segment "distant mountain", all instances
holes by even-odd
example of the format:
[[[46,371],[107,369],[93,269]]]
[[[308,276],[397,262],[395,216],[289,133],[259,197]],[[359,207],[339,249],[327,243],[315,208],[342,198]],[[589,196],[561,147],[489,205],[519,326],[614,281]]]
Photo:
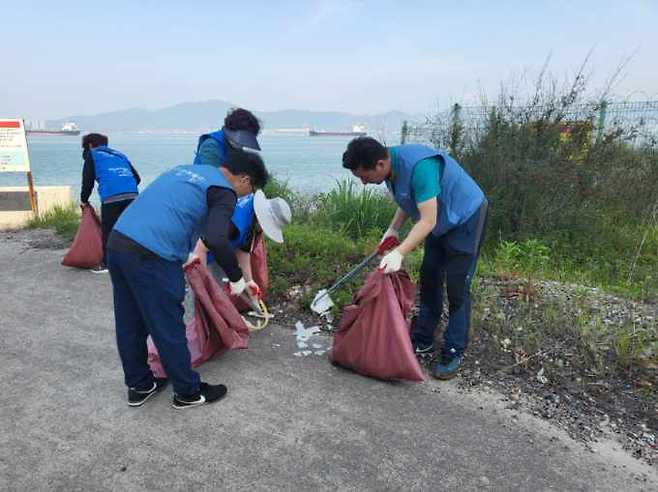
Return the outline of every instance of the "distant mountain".
[[[160,131],[173,130],[200,131],[220,127],[228,110],[235,105],[220,99],[200,102],[188,102],[155,110],[136,108],[92,115],[72,115],[62,119],[47,121],[48,127],[60,128],[64,122],[73,121],[84,131]],[[311,128],[323,130],[340,130],[351,129],[353,125],[361,124],[366,125],[371,133],[379,131],[398,131],[404,120],[422,120],[422,115],[413,115],[395,111],[372,115],[363,115],[329,111],[289,110],[254,112],[262,121],[266,130],[285,128]]]

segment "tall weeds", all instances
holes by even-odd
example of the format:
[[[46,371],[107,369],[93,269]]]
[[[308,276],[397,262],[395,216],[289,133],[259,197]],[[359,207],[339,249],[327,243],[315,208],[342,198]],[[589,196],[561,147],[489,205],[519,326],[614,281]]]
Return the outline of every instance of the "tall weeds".
[[[341,232],[353,239],[358,239],[374,233],[382,233],[388,226],[396,209],[394,202],[387,194],[380,190],[363,187],[349,178],[338,182],[332,190],[325,194],[319,196],[317,200],[317,210],[314,218],[320,224]]]

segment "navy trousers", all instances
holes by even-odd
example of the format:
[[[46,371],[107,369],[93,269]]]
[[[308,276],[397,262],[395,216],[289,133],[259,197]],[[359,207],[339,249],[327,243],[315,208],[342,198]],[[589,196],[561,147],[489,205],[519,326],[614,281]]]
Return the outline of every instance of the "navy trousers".
[[[129,387],[139,389],[152,388],[153,376],[147,362],[147,336],[150,334],[158,351],[165,370],[172,383],[176,394],[184,396],[195,395],[199,390],[200,379],[197,372],[193,371],[185,331],[183,302],[185,294],[185,282],[181,263],[164,260],[154,255],[146,257],[136,252],[120,251],[108,248],[108,265],[113,285],[117,345],[125,376],[125,384]]]
[[[110,234],[116,222],[124,210],[132,203],[133,198],[104,204],[101,205],[101,222],[103,251],[103,264],[107,266],[107,245]]]
[[[468,346],[471,310],[470,288],[486,226],[487,201],[467,222],[443,236],[438,237],[430,233],[425,241],[420,283],[421,305],[411,333],[413,342],[420,345],[430,345],[434,343],[434,334],[443,313],[444,281],[447,293],[449,311],[448,324],[444,334],[443,351],[448,353],[452,348],[460,357]]]

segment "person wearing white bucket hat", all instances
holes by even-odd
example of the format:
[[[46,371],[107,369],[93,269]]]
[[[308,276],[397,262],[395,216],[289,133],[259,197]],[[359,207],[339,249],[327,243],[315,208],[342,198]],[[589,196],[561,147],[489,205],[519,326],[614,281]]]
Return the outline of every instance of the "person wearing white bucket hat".
[[[256,235],[261,231],[270,239],[277,243],[284,243],[282,228],[291,222],[292,216],[290,207],[286,200],[280,197],[268,199],[262,191],[258,189],[256,193],[248,195],[239,199],[229,225],[229,239],[234,249],[249,290],[253,294],[260,293],[262,287],[254,281],[251,266],[251,253]],[[205,263],[212,263],[213,258],[208,255],[208,251],[203,242],[199,241],[193,253]]]
[[[266,236],[277,243],[283,243],[283,239],[282,228],[291,222],[292,215],[291,210],[288,204],[283,198],[279,197],[268,199],[260,189],[254,195],[254,207],[255,215],[261,228]]]

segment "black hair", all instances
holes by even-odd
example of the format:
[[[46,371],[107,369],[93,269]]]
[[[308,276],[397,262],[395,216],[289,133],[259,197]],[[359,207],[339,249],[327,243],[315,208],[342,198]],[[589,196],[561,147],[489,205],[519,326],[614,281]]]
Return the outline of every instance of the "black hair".
[[[257,189],[261,189],[266,185],[269,178],[268,172],[262,159],[259,154],[253,152],[229,148],[225,159],[220,166],[225,168],[234,175],[246,174],[250,177],[253,187]]]
[[[97,133],[92,133],[85,135],[82,139],[82,148],[89,151],[90,147],[107,146],[109,141],[107,136]]]
[[[343,167],[347,169],[354,170],[361,168],[367,170],[374,169],[378,161],[386,158],[388,154],[386,147],[372,137],[358,137],[349,142],[346,150],[343,155]]]
[[[261,128],[260,121],[256,118],[252,112],[242,108],[233,108],[228,112],[224,122],[224,127],[225,127],[231,130],[246,130],[255,135],[259,134]]]

